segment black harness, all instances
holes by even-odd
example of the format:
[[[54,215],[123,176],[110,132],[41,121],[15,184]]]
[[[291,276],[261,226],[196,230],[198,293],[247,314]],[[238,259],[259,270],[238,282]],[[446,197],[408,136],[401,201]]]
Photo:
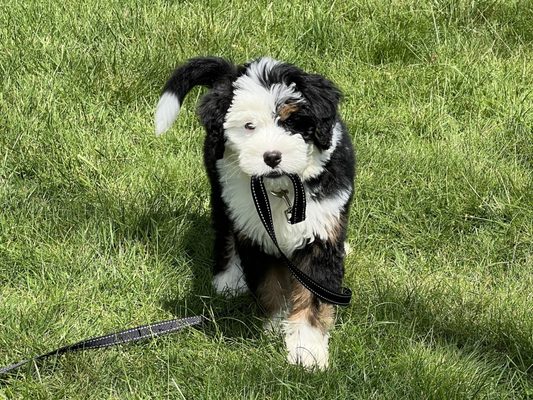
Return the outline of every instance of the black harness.
[[[92,338],[59,348],[50,352],[0,368],[0,378],[30,362],[36,362],[49,357],[82,350],[104,348],[136,341],[153,338],[178,331],[184,328],[200,324],[207,320],[203,315],[170,320],[136,327],[102,336]],[[336,305],[347,306],[351,299],[352,293],[349,288],[343,287],[339,293],[324,287],[294,265],[281,249],[276,238],[269,199],[264,184],[263,177],[251,177],[251,190],[255,207],[263,225],[292,274],[308,290],[325,302]],[[298,175],[287,175],[293,184],[294,192],[294,201],[292,205],[288,197],[288,191],[272,192],[275,196],[283,198],[287,202],[288,208],[285,212],[288,223],[296,224],[305,220],[306,202],[304,187]]]

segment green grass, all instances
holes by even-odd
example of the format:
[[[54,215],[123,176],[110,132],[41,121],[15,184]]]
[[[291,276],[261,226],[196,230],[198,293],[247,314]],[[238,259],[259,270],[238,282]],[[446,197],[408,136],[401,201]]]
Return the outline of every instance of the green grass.
[[[215,322],[202,331],[190,330],[146,344],[65,356],[22,371],[0,387],[0,398],[59,398],[316,399],[320,398],[425,399],[516,399],[533,397],[533,7],[532,1],[396,0],[233,2],[221,1],[96,1],[49,2],[4,0],[0,8],[0,366],[93,335],[151,321],[206,312],[216,315]],[[352,134],[358,154],[357,189],[351,213],[350,241],[354,250],[347,260],[347,284],[355,291],[352,306],[340,310],[331,341],[331,369],[326,373],[310,374],[286,363],[281,339],[263,334],[258,313],[250,313],[250,298],[229,301],[214,295],[210,282],[212,232],[209,227],[209,190],[201,159],[203,132],[194,114],[199,88],[189,95],[174,129],[159,139],[153,135],[152,115],[160,90],[173,67],[186,58],[211,53],[241,62],[268,54],[331,77],[345,93],[341,112]]]

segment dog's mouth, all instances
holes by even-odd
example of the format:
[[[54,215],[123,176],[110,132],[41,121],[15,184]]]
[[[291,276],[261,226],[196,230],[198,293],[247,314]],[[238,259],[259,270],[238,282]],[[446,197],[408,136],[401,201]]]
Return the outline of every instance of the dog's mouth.
[[[273,170],[267,174],[263,174],[259,176],[255,176],[255,178],[259,178],[264,179],[264,182],[266,189],[271,192],[279,192],[286,191],[290,188],[291,184],[291,180],[288,174],[279,170]],[[270,178],[266,180],[265,178]]]

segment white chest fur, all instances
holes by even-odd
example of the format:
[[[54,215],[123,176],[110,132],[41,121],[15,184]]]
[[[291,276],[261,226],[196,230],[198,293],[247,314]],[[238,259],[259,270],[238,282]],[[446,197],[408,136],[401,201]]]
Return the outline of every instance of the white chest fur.
[[[271,195],[269,190],[289,189],[289,199],[294,197],[292,185],[287,177],[272,179],[265,178],[265,185],[269,195],[275,232],[281,248],[286,255],[290,256],[294,250],[303,247],[308,241],[312,241],[316,238],[327,239],[338,223],[342,208],[347,202],[350,195],[349,191],[338,192],[333,196],[317,201],[306,191],[307,206],[306,211],[306,220],[293,226],[287,222],[284,211],[288,208],[284,200]],[[268,235],[260,220],[254,205],[250,185],[250,177],[242,172],[238,166],[238,162],[234,154],[230,154],[217,161],[217,166],[222,186],[222,196],[229,209],[230,216],[237,230],[241,232],[262,248],[267,254],[278,255],[277,249]]]

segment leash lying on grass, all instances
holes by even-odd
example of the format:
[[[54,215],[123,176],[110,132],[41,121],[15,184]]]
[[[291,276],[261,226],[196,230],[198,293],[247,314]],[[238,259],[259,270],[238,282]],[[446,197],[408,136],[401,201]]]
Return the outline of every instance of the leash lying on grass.
[[[146,339],[150,339],[177,331],[187,327],[201,324],[206,319],[202,316],[194,316],[185,318],[163,321],[152,324],[140,326],[102,336],[92,338],[59,348],[50,352],[0,368],[0,377],[9,373],[30,362],[36,362],[51,356],[55,356],[70,352],[93,349],[111,347],[116,345],[128,343]]]
[[[57,356],[69,352],[110,347],[117,345],[138,341],[145,339],[151,339],[178,331],[184,328],[201,324],[208,319],[201,315],[177,319],[174,319],[136,327],[102,336],[92,338],[59,348],[50,352],[0,368],[0,378],[31,362],[36,362],[52,356]],[[290,260],[282,251],[279,245],[275,234],[270,205],[262,177],[251,177],[251,189],[254,203],[260,219],[266,230],[292,274],[306,288],[325,302],[337,305],[347,306],[351,299],[352,294],[351,290],[345,287],[340,292],[335,292],[321,285],[293,264]],[[294,187],[294,205],[288,200],[288,191],[274,192],[272,194],[285,200],[289,208],[285,212],[288,223],[295,224],[305,220],[305,191],[300,178],[296,175],[288,175]]]

